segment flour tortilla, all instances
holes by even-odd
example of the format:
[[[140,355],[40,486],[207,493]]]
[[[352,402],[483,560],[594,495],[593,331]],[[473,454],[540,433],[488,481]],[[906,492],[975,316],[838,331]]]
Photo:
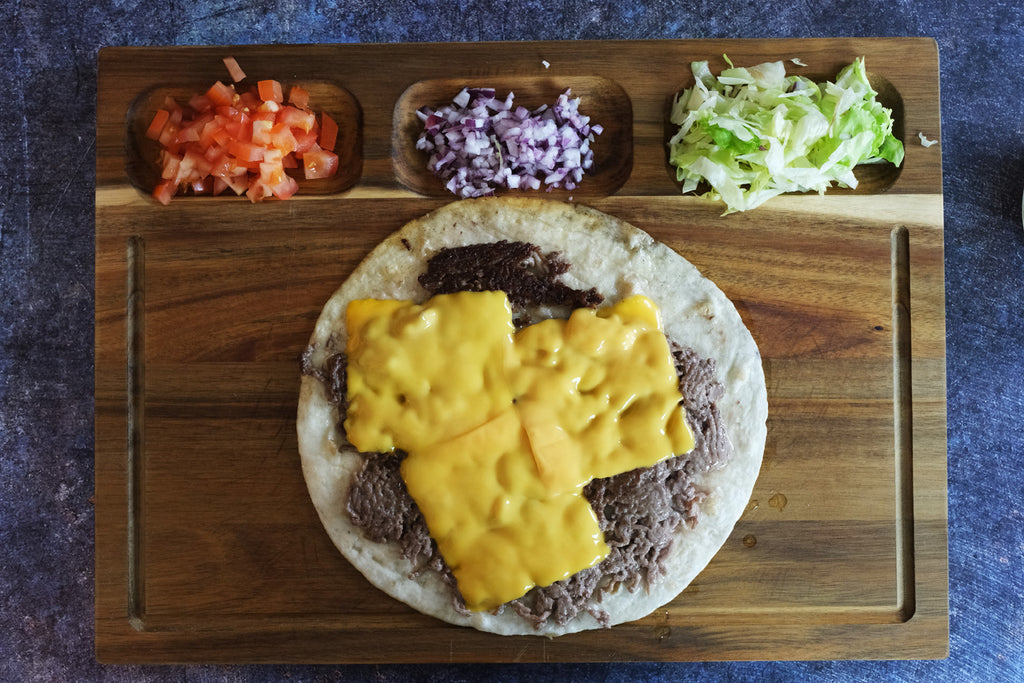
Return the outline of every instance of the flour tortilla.
[[[588,207],[538,199],[484,198],[454,202],[410,223],[378,245],[326,303],[311,339],[311,361],[320,368],[329,356],[346,348],[345,311],[350,300],[361,298],[424,300],[430,295],[417,283],[428,259],[442,248],[502,240],[536,243],[544,253],[558,250],[572,266],[562,281],[581,290],[595,286],[609,304],[633,294],[646,294],[660,307],[667,336],[705,358],[714,358],[726,395],[717,403],[735,452],[729,464],[696,482],[709,493],[695,528],[679,531],[666,562],[666,577],[653,585],[633,591],[622,589],[603,595],[598,606],[610,616],[611,625],[639,619],[676,597],[708,563],[727,538],[747,504],[760,467],[766,435],[767,396],[758,348],[730,300],[687,260],[646,233],[618,219]],[[337,430],[338,414],[320,380],[302,377],[297,426],[302,467],[312,501],[329,536],[345,557],[379,589],[420,611],[450,623],[501,634],[524,634],[554,636],[602,626],[585,611],[562,627],[552,620],[538,629],[508,608],[492,613],[459,614],[453,607],[450,592],[435,572],[425,571],[410,579],[412,563],[402,558],[396,545],[371,542],[351,522],[346,511],[347,491],[362,461]]]

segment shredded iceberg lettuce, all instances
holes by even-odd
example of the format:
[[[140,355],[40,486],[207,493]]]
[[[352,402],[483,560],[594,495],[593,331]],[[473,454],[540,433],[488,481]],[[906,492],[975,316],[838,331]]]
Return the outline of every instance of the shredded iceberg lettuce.
[[[728,213],[752,209],[781,193],[815,191],[821,194],[834,183],[853,188],[858,184],[853,170],[858,164],[888,162],[900,166],[904,155],[902,142],[894,137],[891,111],[876,100],[877,94],[868,81],[863,56],[840,71],[835,81],[820,84],[802,76],[787,76],[784,62],[776,61],[745,68],[731,65],[715,77],[704,60],[691,65],[696,85],[676,95],[669,120],[680,127],[669,142],[670,161],[676,168],[683,192],[693,192],[704,181],[713,188],[701,196],[726,202]]]

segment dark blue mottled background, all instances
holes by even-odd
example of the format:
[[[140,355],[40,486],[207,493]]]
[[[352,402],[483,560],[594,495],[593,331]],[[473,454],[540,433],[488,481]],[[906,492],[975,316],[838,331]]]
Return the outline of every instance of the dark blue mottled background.
[[[171,2],[6,0],[0,7],[0,350],[0,680],[253,681],[541,679],[588,680],[931,680],[1024,681],[1024,324],[1024,232],[1021,221],[1024,157],[1024,4],[1017,0],[895,0],[825,1],[509,0],[504,2],[413,0]],[[946,249],[951,656],[946,661],[421,667],[103,667],[93,659],[93,451],[93,365],[94,147],[97,50],[106,45],[517,40],[629,38],[798,37],[804,36],[933,36],[939,43],[941,70]]]

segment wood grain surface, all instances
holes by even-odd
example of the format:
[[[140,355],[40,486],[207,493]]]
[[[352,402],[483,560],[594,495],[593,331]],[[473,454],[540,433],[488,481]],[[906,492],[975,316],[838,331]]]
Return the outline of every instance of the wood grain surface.
[[[404,662],[896,658],[939,658],[948,653],[944,292],[941,146],[919,145],[918,132],[939,139],[938,50],[931,39],[845,39],[110,48],[100,52],[96,169],[96,651],[103,662]],[[404,223],[450,201],[418,167],[408,117],[417,106],[443,104],[460,84],[522,88],[523,98],[575,86],[585,95],[580,107],[609,112],[598,174],[572,198],[623,218],[680,251],[730,296],[763,352],[770,409],[764,464],[747,510],[710,566],[677,599],[638,622],[559,638],[501,637],[451,626],[419,614],[374,589],[337,552],[319,523],[302,478],[294,433],[300,356],[324,301],[377,242]],[[751,212],[721,217],[722,206],[680,194],[665,155],[666,114],[674,92],[689,85],[689,62],[709,58],[717,71],[725,54],[738,65],[798,57],[808,66],[790,68],[824,80],[862,54],[907,146],[904,166],[862,169],[858,189],[780,197]],[[346,180],[326,189],[305,187],[290,201],[254,204],[237,197],[180,197],[165,208],[147,197],[151,177],[138,133],[157,92],[197,91],[225,76],[221,58],[231,53],[252,76],[323,85],[319,91],[346,124],[351,153]]]

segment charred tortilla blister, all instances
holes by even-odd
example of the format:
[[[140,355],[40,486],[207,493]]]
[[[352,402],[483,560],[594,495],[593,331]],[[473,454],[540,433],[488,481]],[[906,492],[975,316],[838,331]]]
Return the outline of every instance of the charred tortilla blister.
[[[582,613],[588,613],[607,627],[610,618],[597,604],[602,594],[622,586],[634,591],[658,580],[665,574],[664,561],[680,528],[696,526],[700,504],[707,495],[694,484],[699,475],[726,465],[732,452],[716,403],[725,392],[717,379],[715,362],[669,340],[685,409],[695,437],[694,450],[651,466],[591,481],[584,490],[611,551],[602,562],[554,584],[536,587],[506,606],[538,628],[551,620],[562,626]],[[535,244],[503,241],[443,249],[430,259],[418,282],[433,295],[465,291],[504,291],[514,307],[546,306],[595,307],[605,300],[594,288],[585,291],[571,288],[557,279],[571,267],[558,253],[543,254]],[[396,544],[413,567],[412,575],[434,570],[451,589],[452,606],[459,614],[467,611],[451,572],[431,538],[422,515],[401,478],[400,467],[404,452],[367,455],[348,492],[347,514],[371,541]],[[330,402],[339,409],[339,429],[347,411],[345,353],[330,355],[322,369],[303,366],[303,371],[325,384]]]

